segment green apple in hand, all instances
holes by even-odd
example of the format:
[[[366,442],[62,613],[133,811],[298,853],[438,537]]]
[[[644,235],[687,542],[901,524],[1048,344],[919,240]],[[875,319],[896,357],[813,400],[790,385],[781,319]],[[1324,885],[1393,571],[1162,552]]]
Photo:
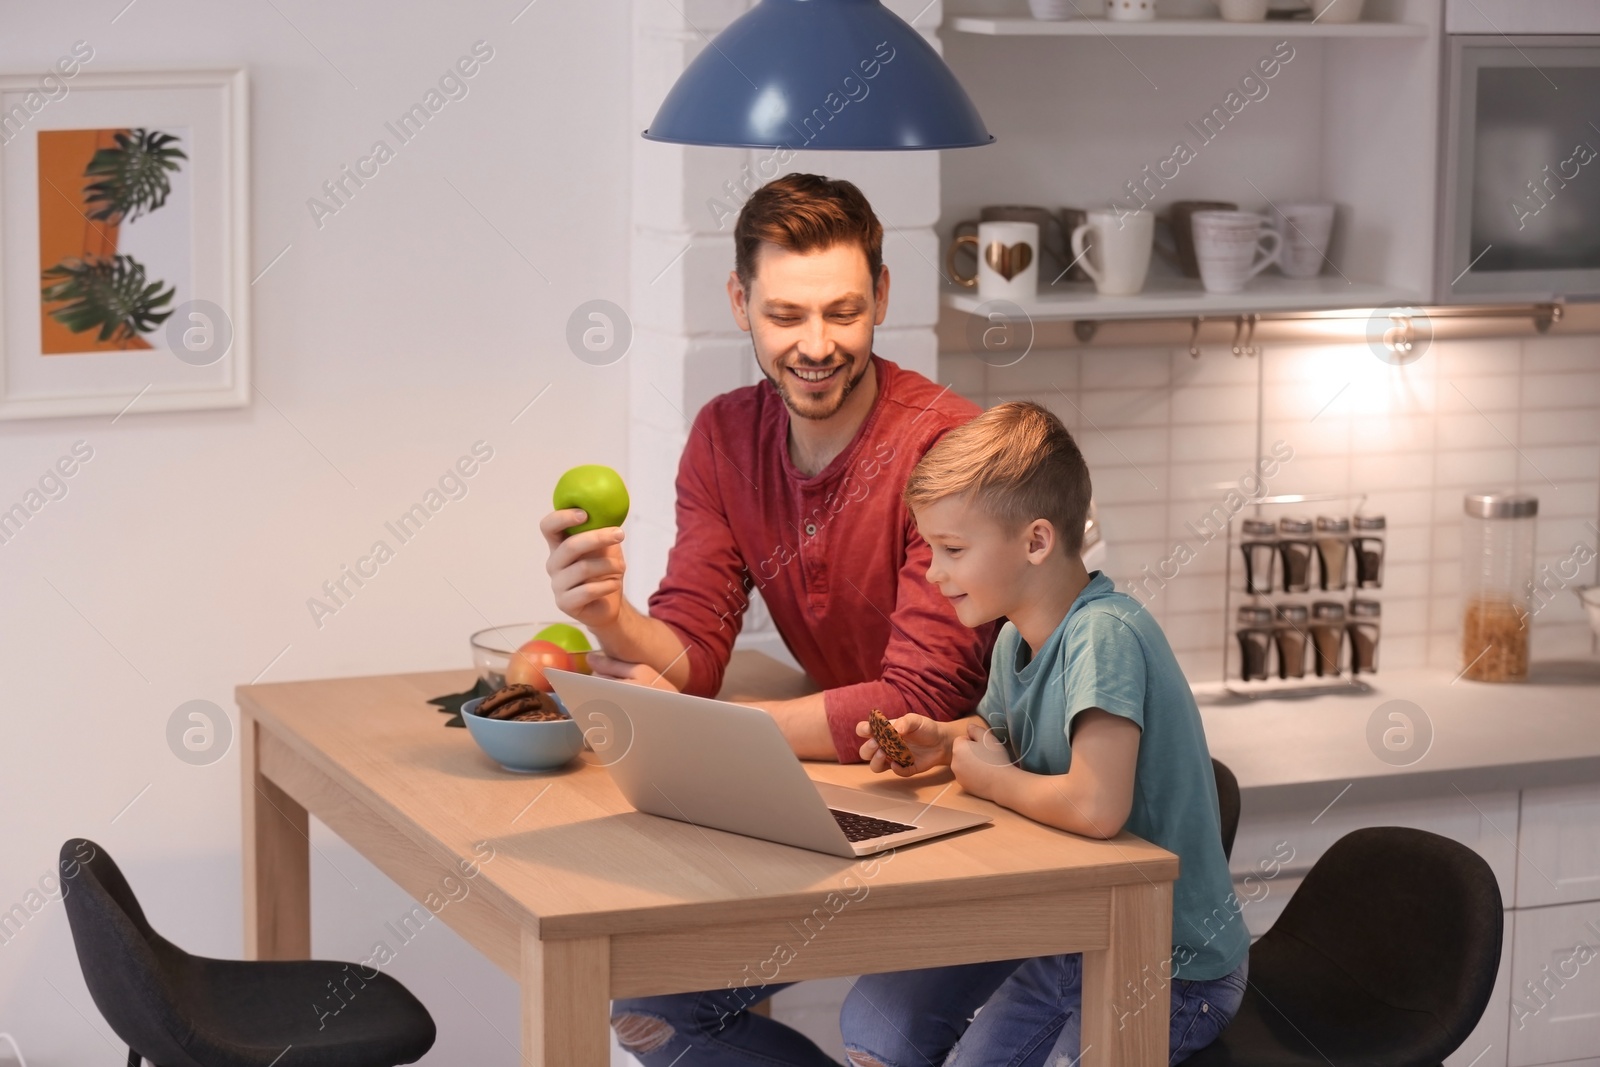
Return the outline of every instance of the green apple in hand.
[[[586,513],[586,521],[566,529],[568,535],[595,529],[620,526],[627,516],[630,502],[626,487],[620,475],[611,467],[591,464],[574,467],[563,474],[556,484],[553,495],[554,509],[580,508]]]

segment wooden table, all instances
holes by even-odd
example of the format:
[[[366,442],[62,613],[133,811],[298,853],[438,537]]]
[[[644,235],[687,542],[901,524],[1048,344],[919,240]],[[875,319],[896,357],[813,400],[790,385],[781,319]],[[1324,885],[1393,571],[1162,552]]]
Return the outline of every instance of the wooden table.
[[[310,956],[309,816],[313,814],[523,986],[523,1061],[536,1067],[601,1067],[608,1063],[610,998],[1081,951],[1084,955],[1084,1065],[1154,1065],[1167,1063],[1169,1008],[1159,980],[1171,952],[1171,891],[1178,857],[1128,834],[1099,842],[1056,831],[963,793],[945,770],[911,780],[872,774],[859,765],[806,764],[813,778],[992,814],[996,824],[854,862],[633,812],[602,768],[579,762],[547,774],[517,775],[498,767],[426,699],[470,687],[474,674],[461,670],[240,686],[246,956],[263,960]],[[803,691],[793,672],[758,653],[738,653],[723,694],[750,697]]]

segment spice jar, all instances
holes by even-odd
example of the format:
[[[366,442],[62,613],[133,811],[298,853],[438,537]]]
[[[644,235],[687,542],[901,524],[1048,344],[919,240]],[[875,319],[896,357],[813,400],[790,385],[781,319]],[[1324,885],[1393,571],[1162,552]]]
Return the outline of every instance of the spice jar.
[[[1284,604],[1277,608],[1277,620],[1274,633],[1278,656],[1278,672],[1281,679],[1303,678],[1306,670],[1306,652],[1308,645],[1308,609],[1302,604]]]
[[[1525,681],[1528,671],[1529,626],[1534,569],[1537,498],[1529,494],[1502,492],[1469,493],[1464,500],[1461,591],[1463,607],[1462,653],[1463,677],[1480,681]]]
[[[1358,588],[1381,588],[1382,584],[1386,521],[1383,515],[1357,515],[1354,520],[1354,534],[1352,541],[1355,565],[1355,583]]]
[[[1287,592],[1308,592],[1310,587],[1311,560],[1313,551],[1311,538],[1313,527],[1310,519],[1284,517],[1279,522],[1279,551],[1282,563],[1283,590]]]
[[[1265,680],[1268,676],[1268,658],[1273,636],[1273,613],[1270,608],[1246,605],[1238,608],[1237,619],[1240,627],[1237,633],[1241,654],[1241,676],[1243,680]]]
[[[1319,516],[1316,520],[1316,532],[1315,541],[1319,563],[1320,588],[1324,590],[1340,590],[1346,586],[1346,565],[1349,552],[1349,534],[1350,524],[1348,518]]]
[[[1244,558],[1246,591],[1253,595],[1271,594],[1273,588],[1274,563],[1277,551],[1276,525],[1270,520],[1246,519],[1241,522],[1241,548]]]
[[[1311,631],[1315,671],[1318,676],[1338,675],[1342,672],[1345,629],[1345,605],[1334,601],[1317,601],[1312,606],[1311,612],[1312,618]]]
[[[1375,673],[1377,669],[1381,605],[1378,601],[1367,599],[1351,599],[1349,606],[1349,621],[1347,625],[1351,647],[1350,662],[1352,674]]]

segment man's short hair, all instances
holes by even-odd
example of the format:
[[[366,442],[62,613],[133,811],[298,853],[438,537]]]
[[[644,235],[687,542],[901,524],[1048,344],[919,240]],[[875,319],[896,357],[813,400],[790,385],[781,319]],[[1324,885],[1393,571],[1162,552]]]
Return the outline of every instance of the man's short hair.
[[[909,476],[902,498],[909,509],[918,509],[950,496],[969,497],[971,503],[1011,533],[1040,518],[1050,521],[1067,553],[1081,555],[1092,489],[1088,467],[1070,432],[1051,411],[1034,402],[1008,402],[994,406],[963,425],[948,431],[923,457]]]
[[[762,243],[770,243],[799,254],[824,250],[841,243],[854,244],[864,251],[872,285],[876,286],[881,270],[883,228],[864,195],[852,182],[812,174],[794,173],[778,177],[757,190],[742,206],[734,231],[736,259],[735,268],[740,284],[748,294],[755,274],[757,257]]]

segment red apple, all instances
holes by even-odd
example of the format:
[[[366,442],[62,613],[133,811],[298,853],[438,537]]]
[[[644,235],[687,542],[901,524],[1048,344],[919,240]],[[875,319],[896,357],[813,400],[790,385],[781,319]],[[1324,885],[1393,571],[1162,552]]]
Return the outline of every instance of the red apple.
[[[532,684],[541,691],[550,692],[553,688],[544,674],[546,668],[575,671],[575,661],[571,653],[553,642],[535,639],[523,644],[512,656],[507,666],[505,677],[505,684]]]

